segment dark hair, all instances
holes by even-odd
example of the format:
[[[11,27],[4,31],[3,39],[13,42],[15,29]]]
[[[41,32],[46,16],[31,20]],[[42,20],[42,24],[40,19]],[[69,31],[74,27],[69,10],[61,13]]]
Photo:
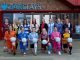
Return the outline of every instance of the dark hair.
[[[23,25],[25,25],[25,20],[27,25],[27,20],[25,18],[23,21]]]

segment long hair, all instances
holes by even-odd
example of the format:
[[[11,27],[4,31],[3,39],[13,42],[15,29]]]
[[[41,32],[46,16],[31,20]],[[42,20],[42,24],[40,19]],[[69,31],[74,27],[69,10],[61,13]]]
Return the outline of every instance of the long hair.
[[[23,26],[24,26],[26,22],[27,25],[27,20],[25,18],[23,21]]]
[[[35,21],[35,23],[33,21],[32,19],[32,24],[38,24],[36,23],[36,19],[34,19]]]

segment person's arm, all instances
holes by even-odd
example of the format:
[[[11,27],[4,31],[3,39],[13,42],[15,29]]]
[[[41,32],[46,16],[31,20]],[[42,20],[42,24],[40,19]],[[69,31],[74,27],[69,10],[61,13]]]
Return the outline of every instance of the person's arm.
[[[18,41],[21,41],[21,36],[20,35],[22,34],[18,34]]]
[[[41,25],[40,23],[39,29],[39,33],[41,33]]]
[[[45,27],[48,33],[48,26],[45,22]]]
[[[43,34],[40,34],[39,39],[40,42],[41,40],[41,35]]]
[[[54,40],[54,37],[52,32],[51,36],[51,40]]]
[[[49,35],[48,37],[48,42],[50,42]]]

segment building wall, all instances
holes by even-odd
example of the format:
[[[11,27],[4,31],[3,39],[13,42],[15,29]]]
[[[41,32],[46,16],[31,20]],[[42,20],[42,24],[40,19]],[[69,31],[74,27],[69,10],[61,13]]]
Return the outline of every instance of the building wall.
[[[0,0],[0,4],[5,2],[10,4],[17,3],[27,4],[36,3],[40,3],[42,7],[43,10],[70,10],[70,8],[62,3],[58,0]]]

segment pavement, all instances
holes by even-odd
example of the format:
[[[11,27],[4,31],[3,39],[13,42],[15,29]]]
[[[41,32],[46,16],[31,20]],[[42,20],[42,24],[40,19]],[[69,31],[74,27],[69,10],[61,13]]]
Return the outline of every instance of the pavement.
[[[48,55],[46,51],[46,53],[41,53],[40,49],[38,49],[38,54],[39,55],[35,56],[30,52],[32,51],[28,51],[26,55],[24,55],[20,54],[19,50],[17,51],[17,55],[13,56],[13,55],[6,52],[3,52],[3,45],[4,45],[3,41],[0,41],[0,60],[80,60],[80,41],[78,40],[74,40],[73,42],[73,46],[72,55],[70,55],[66,53],[62,53],[62,55],[60,56],[57,54],[52,53],[51,55]]]

